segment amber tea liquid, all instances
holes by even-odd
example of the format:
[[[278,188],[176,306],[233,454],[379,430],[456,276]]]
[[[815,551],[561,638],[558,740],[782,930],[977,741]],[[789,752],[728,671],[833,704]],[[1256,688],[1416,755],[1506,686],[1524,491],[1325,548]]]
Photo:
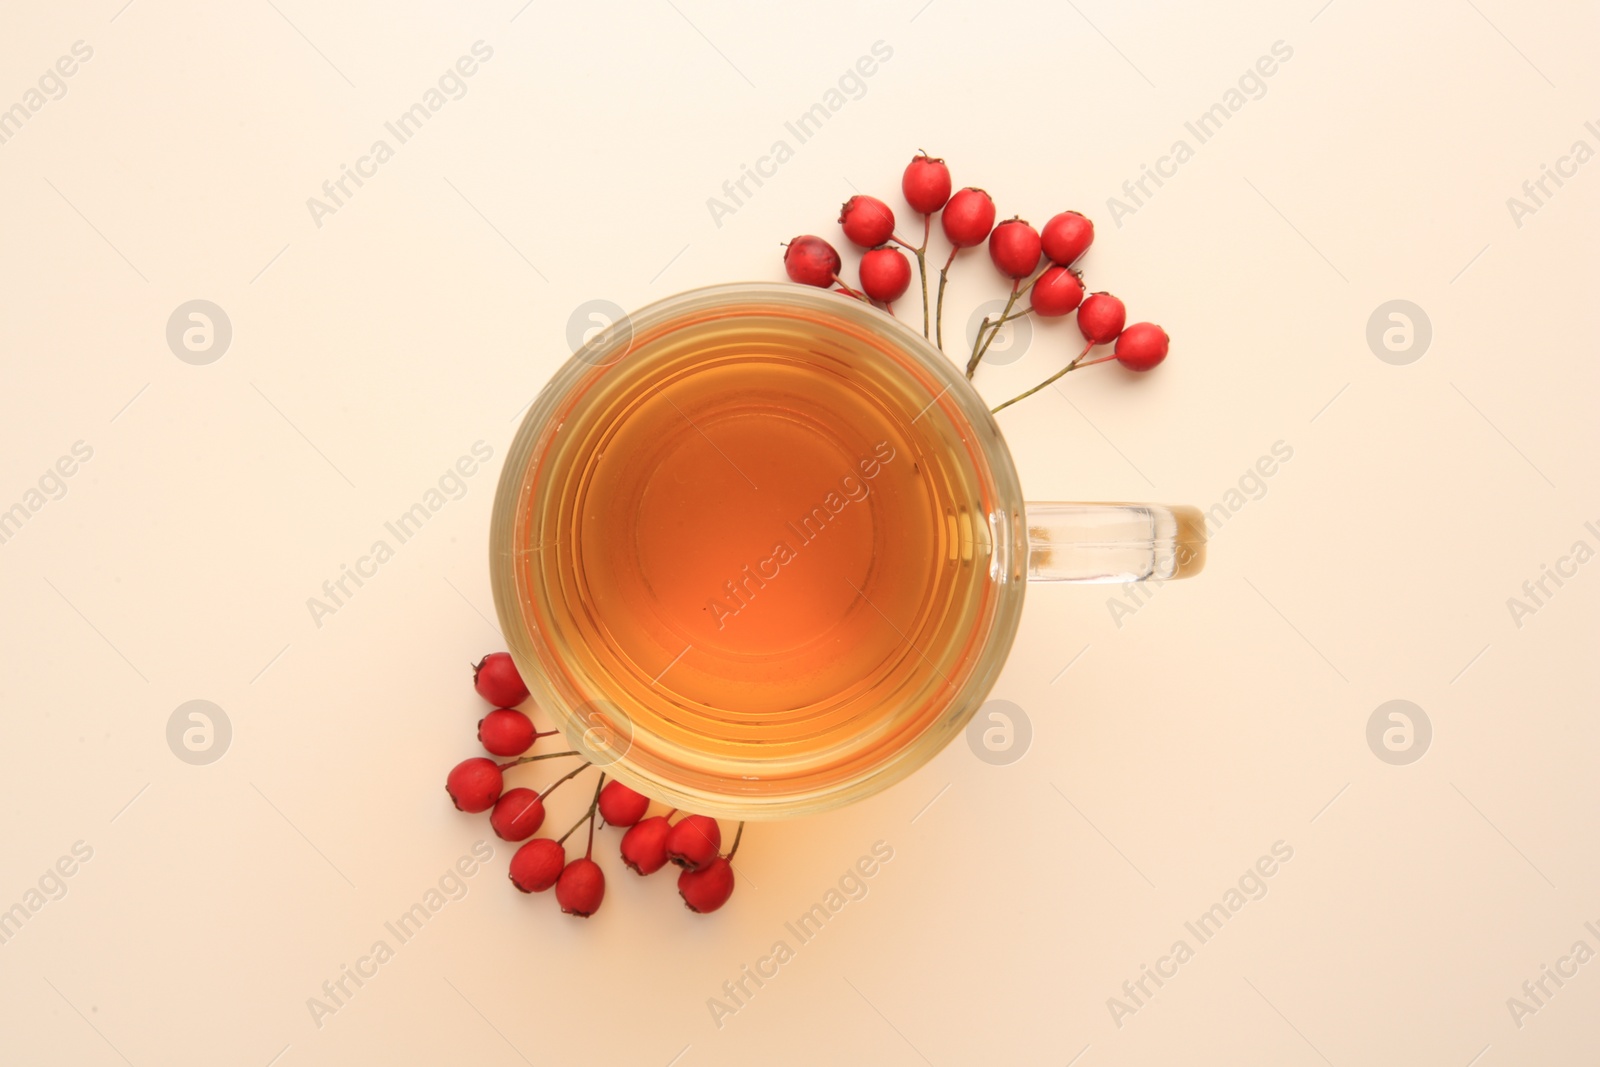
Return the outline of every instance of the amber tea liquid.
[[[959,427],[927,372],[862,335],[819,334],[802,318],[777,308],[664,329],[638,339],[620,362],[594,371],[586,392],[553,433],[528,497],[522,559],[536,637],[550,643],[562,667],[552,682],[624,716],[636,741],[630,759],[702,766],[708,776],[725,776],[733,759],[748,790],[881,757],[885,747],[904,745],[944,713],[984,636],[992,597],[986,498]]]

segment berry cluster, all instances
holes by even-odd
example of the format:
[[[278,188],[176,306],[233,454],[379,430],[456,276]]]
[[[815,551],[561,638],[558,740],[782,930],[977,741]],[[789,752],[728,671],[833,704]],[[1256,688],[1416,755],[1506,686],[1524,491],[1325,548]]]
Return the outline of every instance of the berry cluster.
[[[1018,216],[997,224],[994,200],[982,189],[970,187],[953,192],[950,172],[944,161],[919,152],[906,167],[902,179],[902,196],[925,221],[921,244],[915,246],[895,232],[895,212],[879,198],[855,195],[842,205],[839,223],[848,241],[864,250],[858,267],[859,291],[841,280],[841,255],[827,240],[807,234],[787,243],[784,264],[791,281],[830,289],[893,312],[892,304],[911,288],[911,268],[902,247],[915,255],[922,284],[923,334],[930,337],[927,256],[934,214],[938,214],[950,251],[940,272],[931,337],[942,351],[942,310],[949,271],[959,251],[986,243],[995,269],[1013,282],[1010,297],[998,318],[981,322],[965,371],[969,380],[1004,323],[1030,314],[1057,319],[1074,312],[1086,347],[1062,369],[1031,389],[993,408],[997,412],[1045,387],[1073,370],[1113,360],[1134,371],[1148,371],[1165,359],[1170,341],[1164,329],[1150,322],[1125,326],[1126,310],[1122,300],[1104,291],[1085,295],[1082,272],[1074,266],[1094,241],[1093,222],[1072,209],[1053,216],[1040,231]],[[1095,346],[1114,345],[1110,354],[1087,360]],[[1013,311],[1023,294],[1029,297],[1027,308]]]
[[[478,724],[478,739],[489,754],[511,758],[503,764],[482,756],[465,759],[450,770],[445,787],[457,810],[470,813],[489,812],[491,828],[505,842],[523,842],[509,862],[509,877],[516,889],[529,894],[553,889],[562,912],[588,918],[600,907],[605,891],[605,873],[592,856],[597,823],[626,829],[619,846],[624,865],[639,875],[649,875],[671,863],[679,867],[678,890],[688,908],[700,914],[715,911],[727,902],[735,887],[731,861],[742,838],[742,823],[727,854],[721,853],[722,833],[715,818],[688,814],[672,822],[676,810],[647,818],[651,799],[600,773],[589,808],[560,838],[534,837],[545,821],[545,802],[558,787],[592,768],[587,761],[540,790],[524,787],[505,788],[505,772],[521,765],[544,760],[581,756],[576,750],[527,755],[540,738],[555,735],[558,730],[538,731],[527,714],[517,708],[529,700],[529,692],[508,653],[496,652],[486,656],[474,667],[474,688],[493,708]],[[568,861],[564,842],[587,824],[587,847],[582,857]]]

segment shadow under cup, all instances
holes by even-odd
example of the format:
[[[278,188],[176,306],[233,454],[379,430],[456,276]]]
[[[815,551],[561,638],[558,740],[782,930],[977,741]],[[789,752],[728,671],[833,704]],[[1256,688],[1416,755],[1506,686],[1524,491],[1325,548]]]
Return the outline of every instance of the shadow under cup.
[[[886,787],[921,766],[959,733],[988,692],[1012,643],[1022,603],[1028,543],[1015,469],[993,418],[951,361],[891,316],[830,293],[786,284],[742,284],[700,289],[650,306],[595,336],[559,371],[530,409],[506,458],[492,517],[491,570],[497,610],[511,652],[533,694],[572,745],[617,778],[658,799],[693,812],[740,819],[790,816],[836,807]]]

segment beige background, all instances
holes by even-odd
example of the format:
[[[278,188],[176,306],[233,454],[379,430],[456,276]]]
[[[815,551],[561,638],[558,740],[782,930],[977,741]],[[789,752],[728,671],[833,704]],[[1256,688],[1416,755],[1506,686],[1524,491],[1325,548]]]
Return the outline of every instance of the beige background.
[[[0,951],[0,1060],[30,1064],[632,1063],[1473,1064],[1576,1064],[1595,1047],[1600,964],[1590,962],[1519,1028],[1505,1002],[1600,924],[1595,762],[1600,563],[1587,565],[1519,628],[1505,602],[1597,524],[1593,243],[1600,164],[1586,165],[1518,228],[1505,202],[1581,138],[1596,148],[1595,14],[1584,5],[1471,0],[1194,5],[892,3],[770,6],[676,0],[587,9],[516,1],[452,6],[109,0],[8,6],[0,33],[0,108],[16,103],[80,39],[94,54],[0,151],[0,507],[10,507],[80,439],[94,455],[0,548],[2,906],[10,907],[78,840],[94,854]],[[1101,227],[1086,272],[1174,336],[1169,363],[1143,380],[1100,367],[1003,415],[1030,496],[1217,503],[1278,440],[1294,454],[1220,530],[1204,577],[1164,589],[1118,627],[1101,588],[1038,588],[996,695],[1023,708],[1033,732],[1024,758],[996,767],[959,743],[905,784],[847,811],[748,833],[735,900],[709,920],[685,912],[668,880],[622,873],[604,837],[611,893],[587,924],[507,887],[506,848],[320,1028],[305,1005],[489,829],[449,808],[439,787],[450,764],[475,751],[466,663],[496,645],[484,557],[493,481],[519,411],[564,357],[570,313],[591,298],[631,307],[706,282],[780,276],[778,242],[802,231],[836,237],[835,206],[855,188],[899,201],[898,171],[920,145],[1033,221],[1077,206]],[[336,614],[315,625],[305,604],[480,439],[496,458]],[[707,1004],[880,839],[895,858],[737,1014],[714,1025]],[[305,205],[479,39],[494,50],[466,87],[319,229]],[[1277,840],[1294,858],[1136,1014],[1114,1023],[1107,1001],[1151,964]],[[720,227],[705,206],[880,39],[894,54],[831,121]],[[1281,39],[1294,55],[1144,206],[1114,226],[1107,203]],[[1368,716],[1391,698],[1419,704],[1434,728],[1424,759],[1393,767],[1367,748]],[[221,761],[191,767],[167,748],[168,716],[194,698],[223,707],[234,734]],[[199,297],[225,309],[234,339],[213,364],[182,363],[164,341],[172,310]],[[1434,338],[1420,361],[1390,366],[1365,341],[1369,315],[1392,298],[1424,308]],[[1061,365],[1067,334],[1040,329],[1022,358],[978,377],[995,403]],[[955,270],[951,323],[1003,290],[976,254]]]

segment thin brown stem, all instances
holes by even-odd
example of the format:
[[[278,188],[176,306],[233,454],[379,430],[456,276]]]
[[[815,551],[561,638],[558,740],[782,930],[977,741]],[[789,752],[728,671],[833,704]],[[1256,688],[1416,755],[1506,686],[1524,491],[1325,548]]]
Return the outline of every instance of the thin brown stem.
[[[1064,368],[1033,387],[991,409],[991,413],[996,413],[1020,401],[1050,385],[1068,373],[1082,366],[1092,364],[1083,364],[1083,359],[1094,346],[1094,342],[1089,342],[1081,353]],[[1100,359],[1092,362],[1101,362]]]
[[[1004,313],[992,324],[996,327],[1014,319],[1022,317],[1032,313],[1033,309],[1031,304],[1026,308],[1014,313]],[[1045,267],[1038,272],[1025,283],[1021,283],[1015,294],[1019,298],[1023,295],[1028,293],[1049,267]]]
[[[592,850],[594,837],[598,800],[606,775],[602,772],[599,779],[591,806],[589,821],[588,841],[586,849],[585,858],[589,858],[592,854]]]
[[[993,320],[986,316],[980,324],[978,336],[981,339],[986,331],[997,330],[1006,323],[1025,318],[1034,313],[1032,306],[1023,309]]]
[[[591,824],[591,849],[592,847],[592,820],[597,808],[600,791],[605,781],[606,776],[602,773],[596,787],[593,798],[588,810],[558,840],[558,844],[562,844],[588,820]]]
[[[745,828],[745,822],[741,821],[738,825],[735,838],[731,847],[728,853],[727,852],[725,857],[731,861],[738,849],[742,838],[743,829]]]
[[[1116,354],[1113,352],[1092,360],[1085,361],[1080,364],[1080,368],[1092,366],[1111,361],[1117,359]]]
[[[563,844],[579,827],[583,826],[589,817],[589,813],[587,811],[575,824],[558,839],[558,844]]]
[[[498,765],[499,769],[503,771],[522,764],[548,759],[560,758],[581,755],[576,749],[563,752],[551,753],[520,757]]]
[[[925,249],[920,248],[913,250],[917,260],[921,289],[924,338],[929,338],[930,318],[928,300],[928,292],[927,273]]]
[[[928,280],[927,275],[926,252],[931,230],[931,215],[924,214],[924,234],[922,245],[915,250],[917,258],[921,285],[923,325],[924,338],[928,338],[930,334],[930,312],[928,296]]]
[[[835,275],[833,280],[843,292],[856,298],[861,300],[870,302],[865,294],[853,288],[843,281],[841,277]]]
[[[566,838],[570,838],[577,829],[585,822],[589,821],[589,813],[585,812],[567,831],[554,840],[557,845],[566,845]]]
[[[1021,292],[1020,282],[1014,282],[1011,293],[1000,317],[995,322],[987,337],[983,336],[984,330],[982,324],[975,340],[973,351],[967,365],[965,373],[969,381],[974,377],[977,366],[1006,321]]]
[[[943,302],[947,281],[948,272],[959,250],[959,247],[953,247],[944,267],[940,269],[935,322],[936,346],[943,352],[942,333],[942,312]]]
[[[1032,305],[1013,314],[1011,310],[1017,299],[1029,291],[1048,269],[1052,265],[1047,262],[1046,266],[1042,267],[1025,283],[1014,282],[1013,292],[1002,314],[992,322],[986,317],[980,325],[974,344],[974,354],[968,366],[967,373],[969,380],[973,377],[977,364],[1004,324],[1033,313]],[[988,329],[988,337],[985,341],[985,329]],[[977,349],[980,344],[983,350]]]
[[[586,762],[584,764],[562,776],[539,794],[539,798],[542,802],[559,786],[582,773],[594,764]]]

